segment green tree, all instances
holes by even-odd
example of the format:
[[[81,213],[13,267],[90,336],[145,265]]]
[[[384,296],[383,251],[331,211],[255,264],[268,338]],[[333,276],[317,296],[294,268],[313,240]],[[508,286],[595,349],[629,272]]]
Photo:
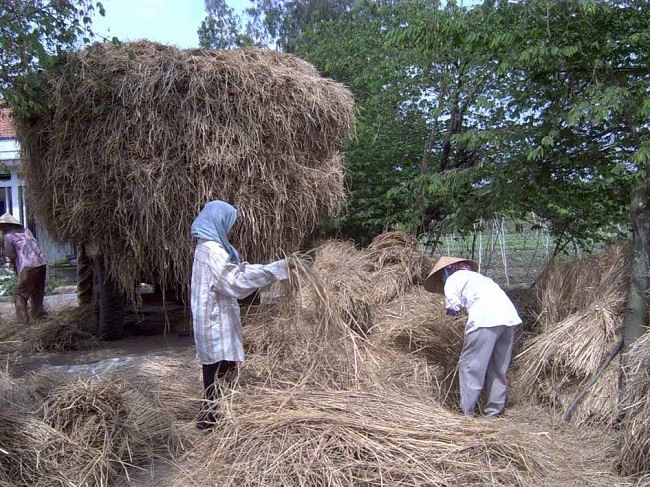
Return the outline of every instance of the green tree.
[[[461,227],[486,214],[511,214],[523,217],[532,211],[549,223],[561,248],[561,240],[582,243],[595,238],[605,226],[629,220],[632,230],[631,237],[634,249],[632,276],[625,322],[626,348],[642,333],[646,314],[645,303],[648,290],[648,201],[650,77],[648,72],[650,3],[637,1],[527,0],[522,2],[490,1],[457,15],[449,23],[428,18],[400,27],[394,38],[408,46],[415,44],[435,57],[440,51],[440,37],[450,37],[463,47],[463,59],[471,61],[470,72],[474,75],[491,69],[496,76],[489,81],[497,88],[490,90],[479,104],[484,106],[486,121],[475,130],[460,132],[452,138],[480,152],[480,162],[466,169],[430,172],[427,197],[434,200],[452,189],[457,218],[454,223]]]
[[[296,0],[289,2],[282,0],[251,0],[253,6],[246,11],[250,20],[247,25],[247,31],[257,38],[260,45],[272,46],[285,52],[298,53],[307,51],[311,41],[310,35],[320,22],[329,22],[345,16],[356,2],[352,0]]]
[[[504,62],[521,70],[526,83],[514,98],[520,110],[534,114],[536,119],[528,131],[530,145],[525,154],[528,164],[520,160],[513,161],[518,168],[533,167],[540,176],[536,178],[542,187],[552,187],[568,183],[556,197],[556,204],[577,211],[569,218],[580,230],[580,223],[600,227],[610,218],[622,221],[621,211],[628,213],[633,247],[632,276],[625,319],[625,350],[644,332],[647,293],[650,286],[650,214],[647,206],[650,165],[650,71],[647,60],[650,55],[650,3],[643,1],[576,1],[554,2],[538,0],[500,7],[508,10],[510,28],[514,35]]]
[[[302,33],[300,39],[288,43],[299,48],[297,54],[313,63],[324,75],[344,83],[353,90],[358,109],[356,137],[350,142],[345,153],[350,200],[346,212],[338,222],[338,230],[343,237],[355,239],[359,244],[365,244],[381,231],[391,228],[404,229],[405,221],[410,218],[411,204],[400,189],[412,178],[421,154],[421,147],[426,134],[426,125],[421,114],[422,105],[410,102],[419,93],[418,80],[409,70],[413,62],[414,51],[386,45],[387,31],[399,24],[401,12],[394,4],[361,1],[348,8],[341,8],[335,17],[330,10],[327,16],[314,14],[315,18],[323,18]]]
[[[225,0],[205,0],[206,16],[198,29],[199,43],[201,47],[213,49],[228,49],[246,46],[255,44],[254,40],[249,36],[245,34],[242,28],[242,20],[231,7],[229,7]]]
[[[357,134],[345,152],[351,198],[347,214],[338,222],[344,235],[369,238],[388,227],[411,230],[417,235],[451,229],[469,232],[479,219],[505,215],[523,219],[533,213],[550,227],[557,240],[557,252],[569,242],[588,244],[608,225],[624,221],[631,207],[627,187],[644,172],[636,160],[645,158],[643,120],[631,132],[621,116],[611,117],[609,104],[613,100],[628,98],[633,120],[644,107],[644,77],[638,73],[624,82],[617,74],[609,81],[589,74],[602,71],[598,63],[613,53],[598,50],[615,48],[620,74],[636,62],[642,68],[644,34],[640,28],[645,21],[645,2],[565,1],[531,0],[518,2],[488,1],[472,8],[460,8],[455,2],[403,1],[291,1],[257,0],[252,11],[267,43],[309,60],[324,74],[353,88],[359,111]],[[597,93],[609,83],[606,96]],[[636,148],[630,134],[638,133]]]
[[[422,115],[427,122],[428,132],[417,168],[417,177],[404,187],[412,196],[412,230],[415,235],[433,231],[442,232],[446,226],[453,226],[457,231],[473,227],[473,218],[466,218],[459,211],[461,202],[471,190],[476,168],[490,159],[490,147],[485,137],[479,137],[499,119],[493,103],[499,96],[495,90],[498,77],[492,65],[493,55],[488,47],[472,42],[473,37],[491,31],[490,17],[484,10],[462,8],[449,1],[444,7],[426,2],[409,2],[403,6],[414,12],[388,35],[392,42],[420,53],[426,62],[419,67],[411,66],[419,71],[420,94],[411,102],[416,102],[423,108]]]
[[[0,0],[0,95],[16,110],[29,110],[38,109],[38,87],[30,82],[30,75],[52,65],[54,58],[61,53],[91,41],[94,36],[91,26],[91,15],[97,10],[103,17],[105,13],[102,3],[92,0]]]

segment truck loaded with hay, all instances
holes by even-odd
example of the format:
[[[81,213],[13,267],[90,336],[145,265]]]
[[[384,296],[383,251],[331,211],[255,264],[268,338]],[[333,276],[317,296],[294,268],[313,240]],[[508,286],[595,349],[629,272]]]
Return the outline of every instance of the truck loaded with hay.
[[[96,334],[108,340],[123,336],[122,301],[138,303],[137,287],[140,282],[157,283],[166,294],[187,295],[193,250],[189,224],[208,200],[223,199],[234,205],[240,214],[231,239],[247,260],[264,262],[294,251],[320,220],[336,214],[344,199],[343,168],[340,149],[354,122],[352,93],[344,86],[320,76],[313,66],[293,56],[254,48],[224,51],[196,49],[183,50],[146,41],[118,45],[100,43],[61,58],[55,67],[41,74],[40,86],[47,103],[39,113],[19,116],[16,121],[21,146],[28,196],[36,218],[56,240],[85,248],[92,264],[97,311]],[[89,287],[78,289],[84,295]]]

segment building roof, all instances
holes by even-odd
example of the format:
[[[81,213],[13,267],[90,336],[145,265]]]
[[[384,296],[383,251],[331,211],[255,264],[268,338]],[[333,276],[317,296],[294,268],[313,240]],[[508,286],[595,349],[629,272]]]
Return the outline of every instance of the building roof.
[[[10,116],[10,109],[8,108],[0,107],[0,138],[15,138],[16,134],[13,122]]]

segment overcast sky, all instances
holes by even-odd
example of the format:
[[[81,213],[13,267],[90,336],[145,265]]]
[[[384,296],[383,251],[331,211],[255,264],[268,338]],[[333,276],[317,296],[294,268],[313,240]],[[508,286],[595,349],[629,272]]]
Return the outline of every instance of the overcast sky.
[[[197,31],[204,16],[204,0],[102,0],[107,15],[103,18],[98,14],[93,17],[93,31],[108,38],[117,37],[122,41],[133,41],[141,39],[147,39],[183,48],[198,47],[198,38]],[[250,5],[249,0],[228,0],[228,4],[239,14]]]

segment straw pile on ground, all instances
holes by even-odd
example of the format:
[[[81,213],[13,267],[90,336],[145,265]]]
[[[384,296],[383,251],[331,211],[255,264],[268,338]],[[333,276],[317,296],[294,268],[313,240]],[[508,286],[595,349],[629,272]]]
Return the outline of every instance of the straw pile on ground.
[[[569,452],[550,439],[557,434],[546,424],[535,428],[507,418],[498,422],[463,420],[461,416],[442,406],[442,391],[433,386],[445,362],[451,370],[461,348],[463,321],[446,318],[441,298],[422,292],[411,283],[393,294],[397,297],[379,306],[375,304],[366,330],[359,333],[353,311],[374,275],[364,256],[366,252],[341,242],[329,242],[315,250],[313,265],[305,265],[292,284],[300,299],[286,301],[270,313],[253,317],[244,327],[247,358],[235,383],[220,402],[225,417],[219,426],[185,456],[173,485],[444,485],[541,485],[547,480],[554,485],[612,485],[612,461],[581,464],[584,459],[616,457],[605,441],[586,449],[580,459],[568,466]],[[347,286],[346,269],[352,274],[367,273],[357,287]],[[592,432],[567,426],[578,438],[582,433],[593,443]],[[422,306],[412,311],[409,305],[420,300]],[[385,311],[395,309],[392,320]],[[585,445],[576,437],[574,445]],[[628,484],[618,477],[618,485]],[[366,297],[361,303],[373,302]]]
[[[365,334],[360,334],[355,327],[356,322],[349,320],[349,313],[342,312],[350,303],[341,303],[339,294],[331,293],[328,287],[332,282],[316,270],[315,265],[303,266],[293,281],[293,293],[300,295],[299,299],[286,300],[273,310],[248,317],[244,322],[244,342],[248,359],[240,370],[240,382],[275,388],[308,387],[330,390],[346,390],[352,388],[371,390],[389,376],[406,386],[429,384],[429,378],[420,373],[427,366],[417,359],[411,360],[392,350],[378,348],[369,342]],[[431,395],[432,387],[426,386],[427,393]],[[358,251],[353,250],[354,257]]]
[[[146,396],[128,383],[113,377],[86,379],[79,377],[67,377],[42,371],[17,381],[0,371],[0,485],[25,486],[43,486],[62,485],[89,486],[112,485],[128,476],[133,467],[147,469],[155,459],[171,460],[183,449],[182,437],[174,426],[175,417],[151,396]]]
[[[356,249],[353,242],[330,241],[317,248],[314,252],[314,268],[322,282],[323,293],[329,297],[330,305],[334,307],[332,311],[357,332],[364,333],[371,325],[374,319],[372,292],[374,294],[373,267],[366,254]],[[310,296],[313,302],[314,296]],[[307,302],[307,307],[311,304]]]
[[[15,319],[8,319],[5,317],[0,317],[0,352],[5,353],[17,352],[22,346],[28,331],[24,325]]]
[[[622,441],[620,455],[620,465],[623,475],[646,475],[650,481],[650,334],[647,333],[637,341],[630,352],[625,372],[626,380],[622,402],[623,406],[621,427],[622,433]]]
[[[183,286],[188,282],[193,248],[188,228],[204,204],[213,199],[224,199],[238,208],[239,216],[232,240],[251,262],[263,262],[293,251],[320,220],[336,213],[344,199],[343,168],[339,149],[353,126],[353,100],[348,88],[319,76],[313,66],[291,55],[251,48],[225,51],[184,50],[145,41],[121,45],[98,44],[62,59],[58,66],[43,75],[44,98],[50,102],[38,117],[16,120],[30,202],[38,221],[62,242],[91,242],[94,255],[102,255],[109,273],[127,295],[136,300],[134,286],[142,281]]]
[[[25,337],[24,349],[29,352],[62,352],[87,347],[96,341],[92,334],[95,316],[95,308],[91,305],[80,306],[80,307],[63,309],[52,312],[42,319],[32,323],[29,331]]]
[[[373,298],[375,302],[381,304],[403,295],[412,285],[422,285],[433,266],[433,259],[419,250],[417,241],[410,235],[399,232],[386,232],[375,237],[371,243],[364,251],[368,259],[373,265],[375,288]]]
[[[15,320],[13,316],[9,319],[0,319],[0,352],[62,352],[82,349],[90,347],[96,340],[91,333],[94,325],[95,311],[93,306],[82,306],[78,307],[70,307],[49,312],[46,317],[36,320],[32,320],[28,326]]]
[[[626,301],[629,266],[629,249],[619,244],[601,255],[568,264],[560,264],[549,270],[540,286],[541,306],[537,327],[539,334],[527,342],[523,351],[514,359],[518,373],[516,382],[522,386],[517,393],[543,402],[562,412],[567,410],[594,375],[621,338],[622,319]],[[610,425],[618,413],[618,386],[617,381],[620,362],[616,358],[573,414],[573,420],[579,424],[590,423]]]
[[[465,321],[463,317],[456,319],[445,315],[444,298],[440,295],[430,293],[419,287],[401,297],[392,301],[381,308],[381,315],[370,332],[370,339],[377,347],[406,351],[410,354],[422,356],[435,373],[436,387],[439,399],[451,407],[457,407],[459,390],[458,385],[457,366],[463,344]]]
[[[287,301],[272,313],[254,319],[244,326],[244,341],[249,359],[242,369],[247,384],[260,382],[246,374],[264,371],[259,378],[265,386],[283,387],[283,383],[300,384],[337,390],[356,388],[373,391],[378,384],[393,383],[418,394],[439,396],[441,372],[426,361],[427,357],[404,346],[387,347],[374,338],[376,324],[384,314],[382,306],[406,298],[423,280],[430,268],[429,258],[416,250],[415,240],[406,235],[395,232],[379,236],[368,249],[358,250],[349,242],[329,241],[314,250],[313,262],[303,266],[293,283],[296,300]]]
[[[278,390],[251,388],[236,391],[225,404],[226,418],[220,429],[200,442],[184,461],[184,471],[172,485],[222,486],[377,485],[411,486],[418,485],[522,485],[536,478],[548,462],[535,441],[508,424],[485,421],[470,421],[435,404],[418,401],[394,391],[377,394],[355,391]]]

